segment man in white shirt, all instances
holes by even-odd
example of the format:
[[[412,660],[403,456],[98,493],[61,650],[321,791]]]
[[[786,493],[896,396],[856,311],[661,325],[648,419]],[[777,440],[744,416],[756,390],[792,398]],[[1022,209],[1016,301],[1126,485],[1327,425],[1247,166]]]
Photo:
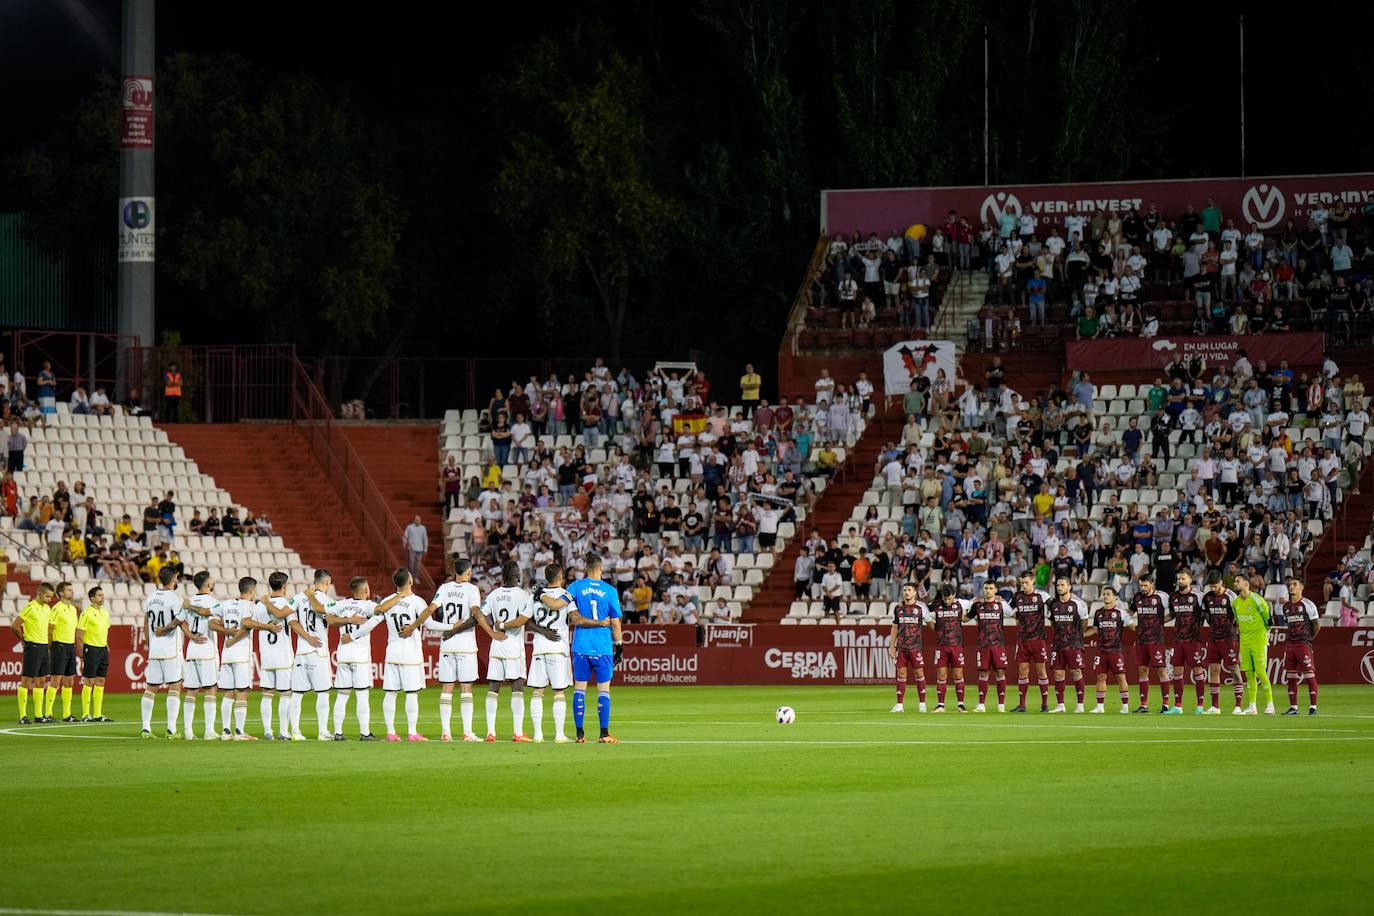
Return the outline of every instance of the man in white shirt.
[[[1086,222],[1086,217],[1079,213],[1075,204],[1072,211],[1064,218],[1066,239],[1071,244],[1077,241],[1086,241],[1084,233]]]
[[[510,429],[511,437],[511,463],[521,467],[529,461],[530,451],[534,444],[534,439],[530,425],[523,413],[518,413]]]
[[[397,692],[405,692],[405,711],[408,727],[408,741],[427,742],[427,738],[418,732],[419,701],[418,696],[425,686],[424,662],[421,629],[427,617],[427,606],[423,599],[413,594],[413,578],[407,570],[399,569],[391,576],[396,591],[377,605],[373,616],[351,636],[342,636],[340,642],[344,645],[356,640],[367,639],[372,629],[384,625],[388,636],[383,682],[384,695],[383,708],[388,742],[401,741],[395,727]]]
[[[1353,410],[1346,414],[1346,427],[1348,438],[1357,441],[1362,441],[1370,421],[1370,417],[1366,410],[1357,401]]]
[[[333,711],[334,740],[344,740],[343,730],[350,690],[356,700],[355,714],[359,727],[359,739],[365,741],[379,740],[370,730],[370,693],[373,683],[371,644],[370,639],[351,640],[361,625],[357,623],[340,624],[340,641],[336,656],[337,669],[335,679],[336,695]],[[373,616],[378,603],[371,600],[370,585],[365,577],[358,576],[349,581],[349,596],[335,603],[331,611],[337,616],[365,622]]]
[[[841,614],[841,598],[843,591],[843,581],[841,576],[836,570],[835,563],[829,563],[821,580],[820,587],[822,595],[823,611],[833,616],[836,623],[839,623]]]
[[[820,376],[814,384],[817,405],[828,404],[833,398],[835,387],[835,383],[833,378],[831,378],[829,369],[823,368]]]
[[[1018,220],[1018,233],[1023,244],[1027,244],[1034,236],[1036,225],[1036,219],[1031,213],[1022,213]]]

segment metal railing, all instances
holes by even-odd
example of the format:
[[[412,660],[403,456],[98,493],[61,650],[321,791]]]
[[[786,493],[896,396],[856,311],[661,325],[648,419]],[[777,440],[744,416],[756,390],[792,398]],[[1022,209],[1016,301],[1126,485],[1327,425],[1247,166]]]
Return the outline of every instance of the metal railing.
[[[823,233],[818,238],[789,312],[782,345],[790,355],[795,355],[799,352],[798,337],[805,324],[806,304],[811,278],[816,271],[824,266],[826,253],[828,249],[828,238]]]
[[[403,530],[382,493],[336,419],[327,401],[300,361],[292,359],[291,420],[307,443],[313,456],[339,497],[365,543],[372,549],[383,566],[394,569],[406,566],[406,557],[402,548]],[[433,577],[422,567],[415,584],[420,591],[433,592]]]

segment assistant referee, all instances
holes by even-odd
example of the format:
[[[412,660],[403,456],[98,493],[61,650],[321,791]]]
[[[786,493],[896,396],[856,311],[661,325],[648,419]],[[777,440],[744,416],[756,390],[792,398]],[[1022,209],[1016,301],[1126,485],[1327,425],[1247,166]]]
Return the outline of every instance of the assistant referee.
[[[49,583],[41,583],[37,590],[37,597],[28,602],[12,624],[13,631],[23,641],[23,658],[18,698],[21,724],[45,721],[43,713],[43,692],[50,669],[49,643],[51,638],[51,608],[49,604],[55,590]],[[28,715],[28,701],[31,690],[34,696],[36,718],[30,719]]]
[[[110,626],[109,611],[104,605],[103,590],[98,586],[89,590],[88,597],[90,603],[82,613],[77,623],[77,653],[82,657],[82,721],[113,722],[103,714],[103,698],[109,663],[108,634]]]
[[[72,584],[64,581],[57,586],[57,600],[51,608],[51,669],[46,695],[46,719],[53,722],[57,695],[60,689],[64,722],[74,722],[78,720],[72,715],[72,699],[77,666],[76,637],[78,610],[72,602],[74,591]]]

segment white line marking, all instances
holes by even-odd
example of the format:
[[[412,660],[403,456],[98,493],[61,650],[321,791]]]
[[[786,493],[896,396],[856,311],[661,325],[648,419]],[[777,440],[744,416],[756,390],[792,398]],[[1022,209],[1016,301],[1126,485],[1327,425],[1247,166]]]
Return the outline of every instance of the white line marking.
[[[1153,725],[1143,721],[1132,724],[1071,724],[1062,720],[1054,723],[1034,724],[1030,721],[1004,722],[986,721],[979,717],[965,719],[957,714],[953,717],[929,717],[917,715],[921,718],[862,721],[805,719],[806,726],[847,727],[954,727],[1047,730],[1073,729],[1094,731],[1101,730],[1115,730],[1138,731],[1142,729],[1158,730],[1172,727],[1164,722]],[[756,727],[773,724],[771,719],[709,721],[697,720],[676,721],[666,720],[617,720],[616,724],[660,726],[747,726]],[[1238,722],[1233,726],[1187,726],[1189,731],[1211,731],[1233,733],[1247,725]],[[1301,733],[1324,732],[1355,734],[1369,734],[1367,729],[1303,728]]]
[[[179,913],[167,913],[152,911],[100,910],[9,908],[8,908],[0,908],[0,914],[14,914],[14,916],[225,916],[225,914]]]
[[[769,740],[757,739],[717,740],[623,739],[624,745],[727,745],[772,746],[959,746],[1008,745],[1022,747],[1040,745],[1130,745],[1183,743],[1223,743],[1211,738],[1108,739],[1099,740],[1071,739],[963,741],[932,739],[894,740],[797,740],[781,739]],[[1374,736],[1352,737],[1326,737],[1272,736],[1268,737],[1240,737],[1224,743],[1243,742],[1265,743],[1278,742],[1319,742],[1374,741]]]
[[[137,736],[125,735],[101,735],[67,734],[54,733],[30,728],[15,727],[0,729],[0,735],[8,735],[24,737],[39,737],[96,740],[118,740],[133,739]],[[0,914],[15,912],[59,912],[57,911],[13,911],[0,908]],[[76,726],[69,724],[60,726],[48,726],[44,728],[52,728],[56,727],[62,730],[68,730]],[[90,724],[109,724],[107,723],[88,723]],[[89,725],[86,722],[79,725]]]

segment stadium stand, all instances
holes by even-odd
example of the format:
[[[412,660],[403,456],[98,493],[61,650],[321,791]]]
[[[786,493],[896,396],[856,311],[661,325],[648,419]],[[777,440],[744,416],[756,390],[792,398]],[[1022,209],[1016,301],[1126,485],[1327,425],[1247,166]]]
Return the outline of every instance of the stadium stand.
[[[70,413],[68,402],[57,402],[52,413],[37,417],[31,428],[19,427],[26,440],[24,469],[10,473],[14,513],[7,502],[0,516],[0,537],[13,567],[24,581],[72,581],[80,595],[97,583],[107,587],[113,621],[126,624],[141,619],[141,601],[152,573],[163,564],[181,564],[189,572],[207,568],[219,582],[228,583],[250,574],[262,579],[268,569],[282,569],[301,582],[308,573],[298,554],[287,548],[265,518],[257,518],[207,475],[146,416],[132,416],[115,407],[108,416]],[[19,579],[7,581],[0,616],[12,618],[24,600]],[[159,504],[168,499],[175,504],[170,548],[164,556],[159,546],[168,544]]]

